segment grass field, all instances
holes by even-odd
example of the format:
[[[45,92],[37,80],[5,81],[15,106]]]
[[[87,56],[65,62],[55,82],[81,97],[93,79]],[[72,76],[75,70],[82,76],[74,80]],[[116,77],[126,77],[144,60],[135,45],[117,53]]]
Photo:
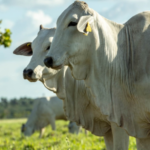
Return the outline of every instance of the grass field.
[[[57,121],[56,124],[57,129],[55,132],[51,130],[51,128],[49,125],[46,129],[46,131],[43,138],[39,139],[39,132],[34,133],[31,137],[22,137],[20,133],[20,125],[26,121],[26,119],[11,119],[9,120],[0,120],[0,150],[106,150],[105,144],[104,143],[104,139],[101,137],[99,137],[92,135],[89,131],[87,136],[86,134],[85,136],[84,132],[79,134],[80,135],[75,135],[68,133],[68,129],[67,128],[68,122],[61,121]],[[134,138],[130,138],[130,143],[129,150],[136,150],[136,143]]]

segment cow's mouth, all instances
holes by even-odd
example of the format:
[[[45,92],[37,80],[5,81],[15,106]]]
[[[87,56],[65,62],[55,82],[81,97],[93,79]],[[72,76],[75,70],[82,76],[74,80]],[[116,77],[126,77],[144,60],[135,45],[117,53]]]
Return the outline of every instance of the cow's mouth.
[[[38,79],[27,78],[23,78],[31,82],[36,82],[37,80]]]
[[[53,66],[50,68],[57,70],[61,69],[63,65],[62,63],[61,65],[57,66]]]
[[[33,80],[29,79],[31,80],[27,79],[31,82],[36,82],[38,80],[35,79],[31,79]]]
[[[32,75],[29,75],[23,74],[23,78],[31,82],[36,82],[38,79],[32,77]]]

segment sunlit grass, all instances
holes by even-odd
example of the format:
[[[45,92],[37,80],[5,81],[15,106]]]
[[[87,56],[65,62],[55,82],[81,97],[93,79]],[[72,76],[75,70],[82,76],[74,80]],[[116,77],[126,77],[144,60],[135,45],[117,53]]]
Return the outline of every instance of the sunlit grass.
[[[12,119],[10,120],[0,120],[0,150],[106,150],[106,149],[103,137],[99,137],[92,135],[89,131],[87,136],[84,133],[84,131],[78,135],[74,135],[69,133],[67,128],[68,122],[61,121],[57,121],[56,124],[57,129],[55,132],[51,130],[51,126],[47,127],[43,138],[39,139],[39,132],[37,132],[30,137],[22,137],[20,133],[20,125],[26,121],[25,119]],[[136,150],[136,145],[135,140],[134,138],[130,138],[130,143],[129,150]]]

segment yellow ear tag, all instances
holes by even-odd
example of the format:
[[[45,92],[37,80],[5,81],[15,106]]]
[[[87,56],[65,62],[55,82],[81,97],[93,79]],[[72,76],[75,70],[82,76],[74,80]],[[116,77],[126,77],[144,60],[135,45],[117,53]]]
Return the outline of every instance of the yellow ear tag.
[[[92,30],[90,25],[89,22],[87,23],[86,32],[91,32]]]
[[[32,44],[28,43],[27,46],[30,46]]]

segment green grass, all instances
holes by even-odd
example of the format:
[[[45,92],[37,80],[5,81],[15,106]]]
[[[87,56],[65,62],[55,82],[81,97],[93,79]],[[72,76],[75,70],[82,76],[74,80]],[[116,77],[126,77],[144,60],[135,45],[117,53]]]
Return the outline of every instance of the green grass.
[[[34,133],[31,137],[22,137],[20,133],[20,129],[22,122],[23,124],[26,120],[24,119],[13,119],[9,120],[0,120],[0,150],[106,150],[106,149],[103,137],[99,137],[92,135],[89,131],[87,136],[86,134],[85,136],[84,132],[79,134],[80,135],[75,135],[68,133],[68,129],[67,128],[68,122],[61,121],[57,121],[56,124],[57,129],[55,132],[51,130],[51,127],[49,126],[46,128],[45,133],[43,138],[39,139],[39,132]],[[134,138],[130,138],[130,143],[129,150],[136,150],[136,145],[135,140]]]

